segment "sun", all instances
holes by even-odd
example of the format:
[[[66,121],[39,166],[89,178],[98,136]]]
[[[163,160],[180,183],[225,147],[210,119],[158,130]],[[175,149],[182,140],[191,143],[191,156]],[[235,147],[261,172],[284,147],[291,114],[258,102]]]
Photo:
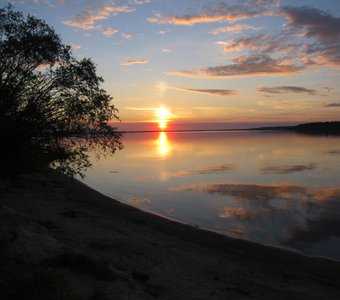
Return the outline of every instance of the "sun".
[[[158,119],[159,120],[168,120],[171,116],[172,115],[169,109],[165,107],[162,107],[158,108],[156,112]]]
[[[172,116],[172,114],[170,110],[168,108],[164,107],[160,107],[156,109],[156,114],[158,126],[161,130],[163,130],[167,128],[168,124],[169,121]]]

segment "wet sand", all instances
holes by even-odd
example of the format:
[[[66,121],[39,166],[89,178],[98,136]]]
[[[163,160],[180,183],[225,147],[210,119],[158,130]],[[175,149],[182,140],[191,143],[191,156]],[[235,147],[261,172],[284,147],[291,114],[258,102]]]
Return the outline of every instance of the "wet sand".
[[[46,267],[48,271],[58,272],[67,286],[72,296],[60,296],[59,299],[108,299],[340,299],[340,262],[322,258],[310,257],[286,250],[262,245],[249,241],[236,239],[176,222],[147,213],[114,200],[95,191],[78,181],[48,170],[41,174],[23,175],[15,179],[0,181],[0,231],[1,277],[5,278],[9,266]],[[1,292],[8,287],[0,282]]]

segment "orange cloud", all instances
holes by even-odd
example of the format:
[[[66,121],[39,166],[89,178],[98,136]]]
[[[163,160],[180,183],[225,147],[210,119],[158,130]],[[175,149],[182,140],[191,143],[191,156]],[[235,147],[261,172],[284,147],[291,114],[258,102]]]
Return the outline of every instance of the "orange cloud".
[[[204,23],[208,23],[228,21],[231,22],[238,20],[245,19],[251,17],[248,15],[238,15],[236,16],[228,14],[226,15],[191,15],[177,16],[163,17],[159,14],[155,14],[155,17],[146,19],[151,23],[166,24],[177,25],[181,25],[190,26],[195,24]]]
[[[100,31],[101,31],[103,35],[107,37],[111,36],[116,33],[118,32],[118,30],[110,27],[96,26],[95,28]]]
[[[252,49],[263,49],[267,48],[271,46],[268,42],[268,36],[266,35],[261,35],[257,36],[254,36],[242,39],[233,39],[227,42],[216,42],[219,44],[224,46],[224,52],[228,52],[241,51],[247,49],[247,50]]]
[[[119,7],[111,6],[103,6],[103,7],[96,9],[90,8],[84,9],[80,15],[71,20],[65,21],[62,23],[65,25],[78,28],[85,30],[92,30],[96,28],[95,26],[95,22],[99,20],[104,20],[121,12],[131,12],[134,10],[126,6],[117,6]]]
[[[86,16],[88,17],[83,17],[72,20],[66,21],[63,22],[63,24],[68,26],[73,27],[79,28],[85,30],[89,30],[94,29],[94,21],[100,19],[104,19],[97,16]]]
[[[127,6],[120,6],[116,7],[112,6],[104,6],[103,11],[107,11],[112,13],[114,14],[122,12],[130,12],[134,11],[134,10]]]
[[[81,45],[79,44],[72,44],[70,45],[72,50],[76,50],[81,48]]]
[[[225,22],[233,22],[239,20],[246,19],[263,15],[272,15],[272,11],[270,9],[273,5],[277,5],[276,1],[256,1],[252,3],[249,3],[230,5],[226,3],[220,3],[210,8],[206,8],[203,12],[199,13],[193,13],[180,16],[173,16],[163,17],[161,14],[157,13],[152,18],[146,19],[152,23],[165,24],[190,26],[196,24],[202,23]]]
[[[261,29],[260,27],[256,27],[243,24],[236,24],[232,26],[222,27],[217,28],[209,33],[216,35],[223,33],[232,33],[239,34],[245,30],[255,30],[257,31]]]
[[[132,60],[128,60],[120,64],[123,66],[126,66],[138,64],[148,64],[149,62],[150,61],[146,59],[134,60],[130,59]]]
[[[257,76],[278,75],[287,75],[296,73],[304,68],[304,66],[296,65],[285,62],[280,59],[274,59],[266,55],[255,55],[251,56],[240,56],[233,59],[233,64],[228,65],[204,68],[194,69],[175,70],[166,72],[167,75],[173,75],[185,77],[198,78],[218,78],[241,77]]]

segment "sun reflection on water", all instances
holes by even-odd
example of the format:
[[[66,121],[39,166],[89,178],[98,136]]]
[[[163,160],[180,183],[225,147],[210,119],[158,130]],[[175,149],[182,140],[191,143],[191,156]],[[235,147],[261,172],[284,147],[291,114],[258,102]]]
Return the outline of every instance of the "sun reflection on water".
[[[325,136],[302,136],[294,133],[260,132],[251,131],[221,132],[172,132],[176,126],[170,118],[167,131],[158,129],[158,121],[165,115],[161,115],[153,120],[153,132],[126,134],[124,142],[125,148],[109,161],[97,162],[95,153],[91,154],[93,163],[95,167],[87,172],[86,183],[106,194],[115,195],[127,203],[140,206],[145,209],[193,224],[232,235],[244,237],[268,244],[291,247],[308,254],[326,256],[340,260],[340,236],[339,232],[340,194],[339,180],[340,176],[340,138]],[[114,169],[120,173],[115,175]]]
[[[157,144],[157,149],[158,153],[161,158],[165,158],[165,157],[169,156],[169,155],[171,151],[171,144],[167,136],[167,133],[165,132],[160,132],[156,141],[155,142],[156,146]]]

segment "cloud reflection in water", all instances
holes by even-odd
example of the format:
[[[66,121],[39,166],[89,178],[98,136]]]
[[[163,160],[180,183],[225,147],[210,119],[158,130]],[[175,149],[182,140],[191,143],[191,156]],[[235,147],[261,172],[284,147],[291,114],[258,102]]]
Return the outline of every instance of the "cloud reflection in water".
[[[151,203],[151,200],[146,198],[129,197],[127,201],[130,204],[134,206],[140,206],[147,205]]]
[[[205,175],[221,173],[225,172],[229,172],[237,169],[239,165],[235,164],[222,164],[224,165],[211,166],[203,167],[195,169],[179,170],[181,171],[171,172],[166,172],[162,173],[162,175],[161,179],[163,180],[167,180],[171,178],[183,177],[191,175]],[[143,180],[152,180],[159,177],[155,176],[144,176],[138,179]]]
[[[261,166],[259,170],[261,174],[290,174],[296,172],[301,172],[310,170],[314,170],[316,168],[316,164],[312,163],[304,165],[280,166],[267,165]]]
[[[265,242],[270,240],[278,244],[292,246],[306,250],[309,247],[313,248],[319,242],[334,237],[340,242],[340,188],[323,188],[309,187],[285,183],[268,185],[258,184],[249,184],[229,182],[208,184],[191,184],[170,188],[175,192],[197,192],[222,196],[219,200],[219,208],[218,217],[229,224],[230,231]]]
[[[91,176],[95,187],[104,187],[102,192],[119,197],[123,201],[178,220],[227,234],[231,234],[257,240],[264,243],[287,245],[318,254],[328,253],[319,247],[333,248],[339,252],[340,246],[326,246],[340,237],[335,228],[339,228],[340,212],[340,192],[339,137],[308,136],[289,133],[263,132],[153,132],[151,133],[127,134],[124,141],[125,149],[108,162],[98,164]],[[112,170],[118,170],[117,176],[106,176]],[[320,251],[312,250],[318,245]]]

